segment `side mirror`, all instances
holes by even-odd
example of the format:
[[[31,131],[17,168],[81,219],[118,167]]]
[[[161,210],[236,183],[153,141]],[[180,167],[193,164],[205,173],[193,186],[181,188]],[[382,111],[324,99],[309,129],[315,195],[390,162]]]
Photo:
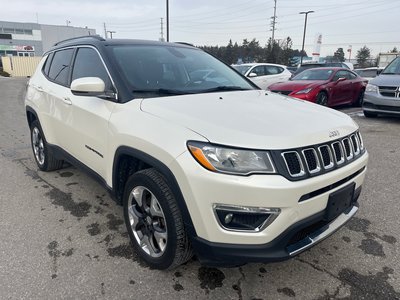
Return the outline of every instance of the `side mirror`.
[[[71,86],[71,91],[74,95],[89,96],[96,96],[103,95],[105,92],[105,84],[103,80],[97,77],[82,77],[84,78],[79,78],[72,81]]]
[[[248,77],[251,77],[249,78],[253,77],[257,77],[258,75],[256,73],[252,72],[248,74]]]

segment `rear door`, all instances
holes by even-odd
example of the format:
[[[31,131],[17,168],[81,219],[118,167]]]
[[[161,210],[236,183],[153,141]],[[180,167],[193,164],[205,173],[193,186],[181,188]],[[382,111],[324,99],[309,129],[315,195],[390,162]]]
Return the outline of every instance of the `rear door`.
[[[264,80],[266,87],[266,88],[270,85],[274,83],[280,82],[287,81],[290,76],[285,76],[285,74],[283,73],[285,69],[281,67],[277,66],[269,65],[265,65],[267,77],[266,75]]]
[[[51,127],[52,137],[51,142],[65,149],[67,148],[69,143],[73,142],[68,139],[69,135],[69,124],[72,119],[72,112],[70,102],[71,93],[69,87],[70,68],[74,51],[74,48],[68,48],[54,52],[49,70],[46,74],[49,83],[44,87],[46,93],[48,105],[49,116]]]

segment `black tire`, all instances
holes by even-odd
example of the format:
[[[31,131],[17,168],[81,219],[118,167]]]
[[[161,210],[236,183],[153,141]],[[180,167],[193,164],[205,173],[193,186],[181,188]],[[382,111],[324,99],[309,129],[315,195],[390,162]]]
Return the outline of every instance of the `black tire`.
[[[376,113],[375,113],[363,110],[364,116],[367,118],[375,118],[379,115]]]
[[[35,120],[30,124],[31,140],[31,144],[34,157],[35,161],[37,165],[41,171],[51,171],[56,170],[62,168],[63,164],[63,160],[59,160],[55,158],[49,149],[48,145],[39,122]],[[39,154],[36,152],[39,151]]]
[[[130,239],[138,255],[144,261],[152,268],[161,270],[166,269],[172,269],[186,262],[194,255],[184,225],[181,213],[177,205],[176,199],[164,176],[153,168],[140,171],[130,176],[125,186],[123,200],[124,217]],[[157,231],[153,226],[154,220],[150,222],[146,221],[152,215],[144,213],[145,209],[141,208],[130,195],[138,188],[145,188],[146,191],[151,193],[150,197],[154,195],[164,219],[164,229],[167,236],[164,250],[157,249],[158,258],[146,252],[139,243],[139,239],[138,235],[147,232],[149,239],[153,241],[153,245],[159,246],[160,244],[155,240],[155,235],[151,233]],[[138,218],[139,222],[133,221],[131,216],[133,211],[132,206],[136,212],[137,208],[143,212],[143,216]],[[145,196],[141,196],[142,202],[146,202]],[[136,225],[131,225],[131,221],[136,223]],[[148,232],[148,227],[153,227]],[[143,228],[142,231],[136,228]],[[133,227],[135,227],[135,234],[133,228]]]
[[[360,107],[362,106],[364,97],[364,90],[360,91],[360,92],[357,98],[353,103],[353,106]]]
[[[328,104],[328,96],[326,92],[322,91],[320,92],[319,92],[316,99],[316,103],[323,106],[327,106]]]

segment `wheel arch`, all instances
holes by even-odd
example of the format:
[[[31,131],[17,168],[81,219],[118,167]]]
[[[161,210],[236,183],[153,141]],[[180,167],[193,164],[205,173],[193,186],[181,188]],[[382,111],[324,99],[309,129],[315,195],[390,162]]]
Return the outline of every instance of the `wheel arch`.
[[[125,185],[128,177],[138,171],[148,168],[154,168],[164,176],[176,198],[178,206],[181,212],[183,220],[190,238],[196,236],[196,232],[191,219],[189,211],[178,183],[172,171],[161,161],[146,153],[134,148],[126,146],[119,146],[115,153],[113,162],[112,179],[112,187],[115,198],[119,204],[122,204],[122,199]]]
[[[40,122],[38,116],[36,112],[32,107],[28,106],[26,106],[26,113],[27,121],[29,126],[30,128],[30,126],[34,120],[38,120],[40,124]]]

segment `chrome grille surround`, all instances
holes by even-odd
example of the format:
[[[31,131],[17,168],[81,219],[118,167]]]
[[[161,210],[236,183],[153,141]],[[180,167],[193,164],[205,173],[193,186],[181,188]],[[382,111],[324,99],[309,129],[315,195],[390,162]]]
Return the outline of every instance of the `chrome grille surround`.
[[[347,160],[351,160],[353,157],[353,148],[350,142],[349,138],[344,138],[342,141],[343,146],[345,155]]]
[[[285,163],[287,170],[292,177],[299,177],[305,175],[305,172],[303,163],[298,152],[296,151],[286,151],[281,154]],[[293,172],[293,168],[290,166],[289,165],[291,164],[286,156],[290,154],[294,154],[298,161],[300,171],[298,172]]]
[[[342,144],[338,141],[331,144],[335,158],[336,164],[339,165],[343,164],[345,162],[344,151]],[[335,149],[336,147],[334,146],[337,146],[337,148],[340,153],[340,157],[338,157],[337,151]]]
[[[307,168],[310,174],[313,174],[319,172],[321,169],[319,159],[317,153],[314,148],[309,148],[302,150],[303,157],[305,158],[305,163],[306,161]],[[307,156],[311,154],[313,159],[315,159],[315,167],[313,168],[310,167],[311,163],[309,160],[309,156]],[[307,154],[308,153],[310,154]]]
[[[275,157],[278,158],[283,159],[283,163],[279,173],[284,174],[286,178],[294,180],[299,180],[327,173],[350,163],[364,154],[365,150],[361,135],[358,131],[351,134],[335,140],[320,144],[307,146],[308,147],[278,151],[279,155]]]
[[[358,155],[359,154],[361,150],[360,149],[360,143],[356,135],[357,134],[352,134],[350,137],[351,145],[352,143],[353,150],[354,155]]]
[[[319,146],[318,149],[319,152],[322,160],[321,160],[323,168],[327,170],[333,168],[334,166],[334,162],[331,148],[327,145],[322,145],[324,146]],[[324,160],[323,156],[324,158],[323,152],[322,154],[323,149],[326,149],[327,152],[329,157],[329,164],[325,164]]]

